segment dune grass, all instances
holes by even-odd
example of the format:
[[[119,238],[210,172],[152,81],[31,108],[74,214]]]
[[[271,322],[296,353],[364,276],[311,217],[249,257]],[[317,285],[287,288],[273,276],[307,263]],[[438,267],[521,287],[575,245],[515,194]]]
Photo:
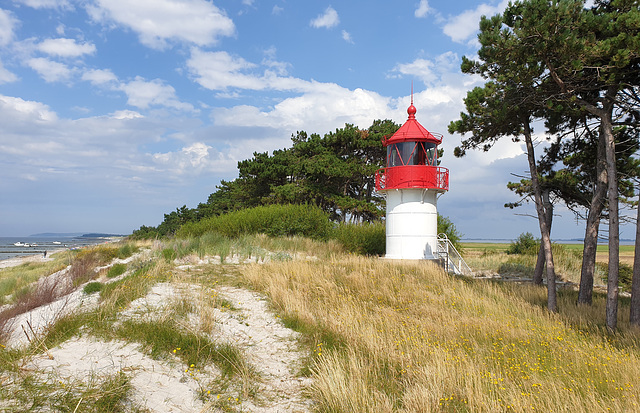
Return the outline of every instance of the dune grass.
[[[640,409],[640,393],[636,387],[640,371],[640,353],[637,333],[624,331],[614,336],[605,335],[603,319],[584,317],[571,292],[560,291],[560,315],[549,315],[543,306],[545,290],[534,286],[512,285],[452,277],[429,263],[400,263],[357,257],[341,257],[329,262],[286,262],[250,267],[244,273],[254,286],[271,296],[274,306],[288,323],[304,333],[313,354],[311,368],[315,381],[312,393],[320,412],[465,411],[481,412],[522,411],[636,411]],[[604,314],[604,299],[597,298],[591,311]]]
[[[245,286],[264,292],[285,324],[302,333],[301,345],[308,349],[306,373],[314,379],[309,391],[318,412],[452,412],[567,411],[575,412],[640,411],[640,392],[636,378],[640,377],[640,332],[628,329],[628,299],[620,299],[619,334],[607,334],[604,319],[605,296],[596,293],[592,306],[576,306],[576,291],[562,288],[558,295],[560,314],[546,312],[546,289],[526,284],[513,284],[448,275],[430,262],[396,262],[345,254],[338,243],[314,241],[298,237],[271,238],[263,235],[244,235],[235,239],[213,234],[154,242],[153,258],[129,263],[125,277],[101,285],[99,308],[93,311],[64,317],[50,328],[41,343],[50,348],[78,334],[137,342],[151,356],[162,359],[176,357],[190,374],[200,367],[214,365],[221,373],[221,378],[203,384],[201,399],[211,401],[210,393],[225,395],[215,407],[232,412],[240,399],[255,396],[257,377],[239,349],[212,341],[213,308],[224,308],[229,305],[207,292],[218,283]],[[25,375],[18,386],[23,397],[37,401],[36,408],[71,410],[79,403],[85,411],[119,411],[126,399],[129,386],[125,376],[101,378],[98,385],[112,385],[113,392],[97,393],[92,385],[50,383],[36,380],[35,376]],[[118,321],[118,315],[159,282],[194,285],[201,290],[189,299],[178,297],[158,318]],[[475,261],[494,271],[504,264],[532,268],[529,258],[503,255],[499,249],[486,247],[480,254],[468,253],[473,268]],[[175,259],[212,257],[258,258],[262,264],[232,265],[199,265],[200,271],[177,271]],[[27,350],[0,349],[0,369],[19,377],[20,362],[27,354],[42,351],[34,345]],[[44,396],[52,393],[64,395],[61,406],[49,405]],[[200,329],[183,329],[187,316],[198,316]],[[558,259],[563,271],[573,265]],[[567,248],[568,262],[576,255]]]
[[[532,278],[538,255],[534,253],[522,254],[505,254],[510,244],[474,244],[468,242],[465,246],[467,253],[464,258],[474,270],[496,272],[500,274],[515,275]],[[560,280],[579,284],[582,262],[582,251],[574,246],[562,244],[553,244],[554,262],[556,273]],[[595,284],[606,284],[606,269],[601,266],[596,266]]]
[[[64,253],[58,253],[51,256],[55,259],[44,263],[36,262],[27,262],[18,266],[0,269],[0,305],[14,302],[16,298],[27,292],[29,285],[41,278],[42,276],[54,273],[63,269],[67,266],[67,258]]]

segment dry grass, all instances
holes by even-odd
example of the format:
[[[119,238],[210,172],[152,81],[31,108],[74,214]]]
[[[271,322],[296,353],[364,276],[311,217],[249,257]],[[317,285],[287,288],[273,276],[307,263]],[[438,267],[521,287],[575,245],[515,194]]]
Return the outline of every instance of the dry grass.
[[[640,373],[640,357],[637,334],[628,331],[608,337],[584,309],[575,307],[573,297],[561,295],[561,315],[549,315],[543,307],[545,290],[533,286],[511,285],[453,278],[428,263],[396,263],[350,256],[326,262],[285,262],[247,268],[245,274],[255,287],[265,291],[286,321],[310,337],[314,351],[312,367],[315,380],[313,392],[321,412],[450,411],[495,412],[500,411],[610,411],[639,411],[640,394],[635,387]],[[604,302],[596,299],[592,312],[604,314]]]
[[[302,344],[309,347],[309,371],[315,382],[309,391],[319,412],[433,412],[569,411],[573,412],[640,411],[640,392],[636,388],[640,370],[640,332],[628,331],[628,303],[621,303],[619,324],[622,332],[608,336],[604,327],[604,298],[596,294],[592,307],[576,307],[574,291],[562,290],[559,294],[560,315],[550,315],[545,311],[546,293],[543,288],[453,277],[428,262],[403,263],[343,255],[335,247],[294,238],[271,240],[263,236],[222,247],[242,256],[284,251],[289,258],[313,255],[322,259],[274,261],[261,265],[202,267],[202,271],[184,272],[163,258],[132,264],[131,274],[102,287],[99,309],[65,329],[59,321],[55,327],[63,333],[49,345],[63,340],[83,325],[85,332],[113,337],[116,315],[159,282],[198,284],[194,295],[176,295],[166,308],[167,328],[132,322],[128,331],[121,326],[117,331],[129,340],[148,326],[143,342],[161,349],[161,354],[176,354],[179,346],[187,366],[210,363],[186,356],[186,338],[215,333],[215,308],[229,305],[210,291],[218,282],[246,285],[265,292],[286,324],[303,333]],[[239,352],[220,356],[233,372],[234,393],[240,400],[254,397],[256,377]],[[177,242],[172,245],[153,245],[158,253],[169,248],[181,254],[191,254],[195,249]],[[505,262],[501,254],[485,254],[483,266],[497,268]],[[190,317],[197,320],[192,332],[182,329]],[[78,279],[86,279],[86,270],[78,268]],[[236,404],[217,405],[218,409],[233,409]],[[32,394],[48,395],[48,391],[35,389]],[[218,249],[200,244],[196,250]],[[7,363],[1,364],[17,369],[15,360]],[[222,389],[226,383],[210,383]],[[241,279],[223,274],[231,271]],[[0,355],[11,356],[8,351],[0,351]],[[164,336],[166,345],[157,344]]]
[[[516,254],[510,255],[494,250],[479,251],[481,250],[472,250],[465,256],[465,260],[474,270],[482,272],[496,272],[502,275],[514,275],[532,278],[537,259],[537,255]],[[556,274],[559,280],[578,284],[580,279],[582,260],[581,251],[576,249],[569,249],[562,245],[554,245],[554,263]],[[606,284],[606,273],[600,268],[596,267],[595,284]]]

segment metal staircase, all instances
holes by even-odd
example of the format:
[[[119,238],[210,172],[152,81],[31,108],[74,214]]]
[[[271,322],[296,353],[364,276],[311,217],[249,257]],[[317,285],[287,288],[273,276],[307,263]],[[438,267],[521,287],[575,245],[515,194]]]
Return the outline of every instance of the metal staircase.
[[[447,272],[462,275],[473,275],[473,272],[445,234],[439,234],[437,240],[437,248],[436,255]]]

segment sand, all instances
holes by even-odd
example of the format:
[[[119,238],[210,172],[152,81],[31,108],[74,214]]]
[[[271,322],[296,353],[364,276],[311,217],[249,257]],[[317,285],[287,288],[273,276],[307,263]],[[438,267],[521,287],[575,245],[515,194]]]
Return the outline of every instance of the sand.
[[[46,259],[43,254],[20,256],[7,259],[3,260],[0,260],[0,269],[12,267],[21,265],[28,262],[46,262],[54,259],[50,256],[63,250],[55,250],[47,251]]]
[[[246,359],[259,375],[257,398],[248,397],[241,400],[233,407],[239,411],[266,413],[287,412],[308,412],[312,410],[311,401],[305,395],[305,389],[311,385],[311,378],[299,376],[305,352],[298,347],[298,334],[284,325],[269,308],[265,296],[245,289],[219,285],[212,289],[185,282],[157,283],[147,295],[131,302],[128,307],[119,313],[119,320],[142,318],[148,320],[169,315],[173,304],[181,300],[189,300],[193,305],[193,310],[182,323],[191,331],[209,331],[210,339],[218,343],[227,342],[240,349]],[[239,384],[228,393],[218,396],[214,387],[208,389],[206,385],[221,376],[215,366],[204,366],[200,369],[190,369],[177,357],[153,359],[136,343],[117,340],[106,341],[85,334],[81,334],[55,347],[29,357],[24,362],[24,369],[43,378],[69,383],[96,381],[123,371],[129,378],[133,389],[130,396],[131,403],[154,412],[186,412],[219,411],[214,405],[218,398],[237,392]],[[28,324],[33,327],[35,334],[29,333],[30,340],[34,340],[52,323],[62,315],[77,311],[86,311],[98,305],[97,294],[86,296],[80,285],[78,290],[52,303],[18,316],[15,320],[16,328],[12,334],[11,345],[20,346],[27,343],[26,334],[16,326]],[[205,300],[215,295],[233,304],[233,310],[214,308]],[[43,257],[32,256],[8,259],[2,262],[3,268],[31,261],[44,261]],[[190,270],[190,265],[182,269]]]

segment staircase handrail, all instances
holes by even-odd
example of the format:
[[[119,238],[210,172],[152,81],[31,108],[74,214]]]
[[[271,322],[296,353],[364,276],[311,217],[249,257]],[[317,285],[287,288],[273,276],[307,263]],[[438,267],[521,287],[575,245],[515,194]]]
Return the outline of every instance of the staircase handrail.
[[[443,252],[446,256],[444,257],[448,266],[450,262],[453,265],[455,270],[465,275],[473,275],[473,272],[470,267],[469,267],[455,247],[448,238],[446,234],[442,233],[438,235],[438,244],[439,250],[443,243],[446,248],[446,251],[438,251],[439,254]],[[457,266],[453,259],[454,259],[458,262]]]

